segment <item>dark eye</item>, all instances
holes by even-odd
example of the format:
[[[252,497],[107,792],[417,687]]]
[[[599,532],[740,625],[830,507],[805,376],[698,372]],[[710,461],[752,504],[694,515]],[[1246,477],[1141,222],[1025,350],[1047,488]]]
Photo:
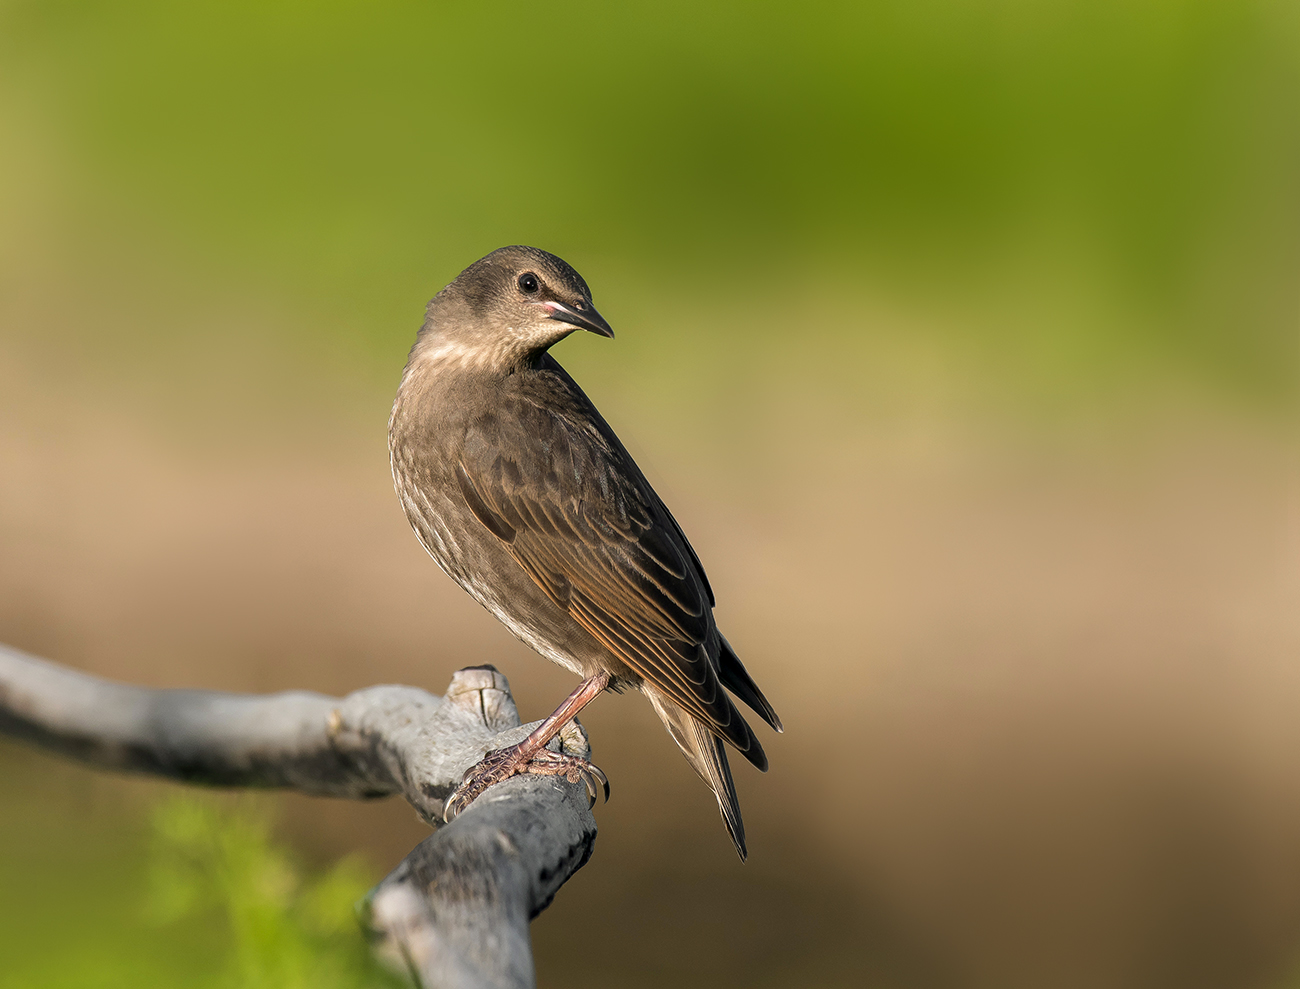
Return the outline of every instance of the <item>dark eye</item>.
[[[538,277],[533,272],[525,272],[518,277],[518,285],[520,290],[527,294],[534,294],[539,290],[540,284]]]

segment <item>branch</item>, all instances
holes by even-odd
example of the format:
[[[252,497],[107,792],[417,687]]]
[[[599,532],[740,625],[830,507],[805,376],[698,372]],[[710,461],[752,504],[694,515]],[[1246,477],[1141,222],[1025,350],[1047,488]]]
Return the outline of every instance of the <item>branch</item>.
[[[0,646],[0,732],[102,768],[153,774],[193,783],[224,786],[292,788],[309,794],[357,799],[402,794],[437,831],[415,849],[367,898],[368,921],[383,954],[407,967],[423,986],[456,989],[534,986],[528,922],[549,904],[556,891],[589,858],[596,832],[584,786],[558,777],[519,776],[492,788],[447,825],[441,825],[442,806],[466,770],[488,751],[520,741],[536,724],[522,726],[506,678],[490,666],[465,668],[454,674],[445,699],[405,686],[374,686],[340,698],[299,691],[260,696],[203,691],[150,689],[113,683]],[[572,755],[589,756],[586,734],[575,721],[551,744]]]

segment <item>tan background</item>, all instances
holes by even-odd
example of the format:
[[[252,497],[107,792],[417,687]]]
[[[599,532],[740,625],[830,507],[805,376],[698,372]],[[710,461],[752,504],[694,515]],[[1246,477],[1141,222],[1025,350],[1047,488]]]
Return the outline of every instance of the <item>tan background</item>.
[[[731,17],[639,25],[567,8],[536,43],[599,54],[544,99],[513,62],[475,68],[472,53],[533,52],[524,23],[506,29],[451,11],[228,12],[70,6],[61,19],[28,3],[6,5],[14,55],[3,75],[3,292],[0,296],[0,640],[80,668],[144,684],[263,691],[297,687],[337,693],[384,681],[442,690],[455,667],[491,661],[509,676],[525,719],[542,717],[573,684],[514,640],[436,570],[409,532],[390,488],[384,434],[388,404],[425,300],[465,264],[502,242],[536,241],[581,269],[619,339],[573,338],[557,349],[666,497],[710,572],[723,628],[786,722],[766,776],[737,768],[752,857],[739,865],[709,799],[639,697],[602,697],[583,719],[613,787],[593,859],[534,926],[541,984],[1014,987],[1285,986],[1300,950],[1300,469],[1295,438],[1294,105],[1294,25],[1268,5],[1144,5],[1038,19],[1028,7],[936,4],[930,22],[880,8],[870,26],[817,6],[785,69],[773,69],[788,15],[766,10],[738,37]],[[10,952],[31,952],[60,925],[124,906],[143,818],[163,785],[108,780],[0,745],[0,872]],[[378,875],[425,833],[407,807],[283,799],[280,833],[315,862],[361,848]],[[15,891],[67,848],[103,889],[78,906]],[[414,18],[442,74],[423,91]],[[784,138],[813,143],[814,161],[790,158]]]

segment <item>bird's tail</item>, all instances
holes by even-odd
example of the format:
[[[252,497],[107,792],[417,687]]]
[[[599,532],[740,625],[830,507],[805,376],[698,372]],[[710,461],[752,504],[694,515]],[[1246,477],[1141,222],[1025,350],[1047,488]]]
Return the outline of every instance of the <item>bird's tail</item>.
[[[724,822],[742,861],[747,857],[744,827],[733,780],[723,742],[703,723],[647,683],[642,689],[692,767],[714,792]]]
[[[722,684],[746,704],[777,732],[783,732],[782,722],[769,702],[748,673],[725,637],[719,635],[720,642],[719,665],[719,679]]]

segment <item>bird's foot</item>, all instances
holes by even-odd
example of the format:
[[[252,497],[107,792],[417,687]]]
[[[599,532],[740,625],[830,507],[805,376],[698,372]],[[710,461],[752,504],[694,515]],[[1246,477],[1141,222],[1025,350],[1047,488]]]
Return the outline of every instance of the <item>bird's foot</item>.
[[[444,818],[448,823],[488,788],[518,774],[530,774],[566,777],[570,783],[584,782],[591,806],[595,805],[598,793],[597,783],[602,787],[607,802],[610,789],[606,775],[588,760],[543,748],[529,755],[524,752],[522,744],[488,752],[484,759],[466,771],[459,786],[446,801],[444,807]]]

